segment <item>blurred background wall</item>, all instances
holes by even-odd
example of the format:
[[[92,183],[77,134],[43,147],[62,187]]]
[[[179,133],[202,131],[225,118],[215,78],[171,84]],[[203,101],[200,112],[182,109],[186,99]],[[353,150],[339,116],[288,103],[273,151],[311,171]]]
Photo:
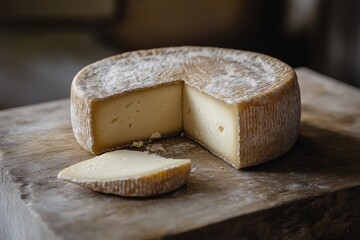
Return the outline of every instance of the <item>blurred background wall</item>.
[[[104,0],[0,0],[0,109],[69,97],[70,85],[74,76],[82,67],[99,59],[126,51],[148,48],[184,45],[201,45],[223,47],[255,51],[271,55],[284,61],[294,67],[305,66],[360,88],[360,0],[280,0],[276,1],[254,0]]]

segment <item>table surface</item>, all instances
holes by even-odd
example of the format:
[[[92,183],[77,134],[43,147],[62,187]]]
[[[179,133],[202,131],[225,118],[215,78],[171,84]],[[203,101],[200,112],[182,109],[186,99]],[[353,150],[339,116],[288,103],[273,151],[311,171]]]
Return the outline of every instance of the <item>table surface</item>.
[[[105,239],[201,238],[213,239],[226,238],[265,238],[349,236],[358,236],[360,204],[360,91],[354,88],[305,68],[297,68],[302,100],[302,115],[299,139],[292,149],[285,155],[268,163],[243,170],[236,170],[197,144],[185,138],[177,137],[160,140],[166,151],[158,154],[167,157],[192,159],[192,172],[187,185],[171,193],[151,198],[127,198],[97,193],[57,179],[58,172],[65,167],[92,156],[79,146],[72,133],[68,99],[0,111],[0,235],[5,239]]]

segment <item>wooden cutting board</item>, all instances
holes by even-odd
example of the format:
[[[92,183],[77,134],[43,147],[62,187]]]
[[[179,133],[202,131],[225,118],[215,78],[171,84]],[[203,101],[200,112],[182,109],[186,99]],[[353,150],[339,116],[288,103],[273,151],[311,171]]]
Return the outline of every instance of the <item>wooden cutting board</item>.
[[[177,137],[159,141],[167,151],[158,154],[167,157],[192,159],[192,171],[188,184],[177,191],[157,197],[144,199],[125,198],[97,193],[57,179],[58,172],[69,165],[93,157],[78,145],[72,133],[68,99],[7,110],[0,112],[0,239],[154,239],[163,238],[186,239],[298,238],[359,237],[360,230],[360,91],[301,67],[297,71],[301,88],[302,104],[302,117],[299,140],[287,154],[269,163],[243,170],[236,170],[195,143],[185,138]]]

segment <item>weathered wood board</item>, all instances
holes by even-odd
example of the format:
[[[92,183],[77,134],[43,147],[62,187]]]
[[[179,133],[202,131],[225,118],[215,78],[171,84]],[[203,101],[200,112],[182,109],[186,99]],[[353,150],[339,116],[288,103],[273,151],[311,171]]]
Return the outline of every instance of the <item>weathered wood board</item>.
[[[92,156],[78,145],[72,134],[69,109],[69,99],[6,110],[0,113],[0,239],[155,239],[159,238],[192,239],[292,238],[339,237],[357,238],[360,231],[360,91],[304,68],[299,68],[298,73],[302,97],[302,119],[299,140],[287,154],[269,163],[243,170],[236,170],[187,138],[176,137],[159,141],[167,151],[159,154],[168,157],[192,159],[192,172],[188,184],[177,191],[157,197],[142,199],[125,198],[97,193],[57,179],[58,172],[67,166]]]

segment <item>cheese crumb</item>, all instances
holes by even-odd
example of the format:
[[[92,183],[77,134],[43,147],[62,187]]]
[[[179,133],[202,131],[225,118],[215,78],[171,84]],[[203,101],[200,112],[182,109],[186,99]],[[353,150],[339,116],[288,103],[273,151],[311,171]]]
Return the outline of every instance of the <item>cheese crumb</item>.
[[[161,134],[158,132],[154,132],[156,133],[152,133],[150,137],[150,139],[154,139],[161,138]]]
[[[153,144],[146,146],[146,150],[150,152],[164,152],[166,151],[162,145],[163,144]]]
[[[137,142],[133,142],[132,145],[134,147],[139,148],[143,146],[144,145],[143,141],[139,141]]]

